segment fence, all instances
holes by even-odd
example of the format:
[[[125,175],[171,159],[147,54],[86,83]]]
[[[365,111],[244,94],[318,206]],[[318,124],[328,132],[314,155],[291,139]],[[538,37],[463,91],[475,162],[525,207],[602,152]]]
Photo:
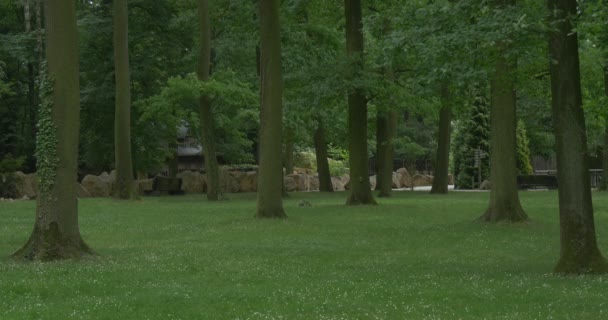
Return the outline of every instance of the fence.
[[[596,188],[600,186],[602,179],[602,174],[603,170],[601,169],[590,169],[589,171],[590,175],[591,185],[592,188]],[[535,174],[540,175],[557,175],[557,170],[537,170],[536,169]]]

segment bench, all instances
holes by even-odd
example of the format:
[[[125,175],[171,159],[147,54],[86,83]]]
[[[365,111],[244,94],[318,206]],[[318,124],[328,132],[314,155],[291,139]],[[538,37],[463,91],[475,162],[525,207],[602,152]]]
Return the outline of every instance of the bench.
[[[517,175],[517,184],[519,189],[527,189],[540,187],[544,187],[550,189],[558,189],[558,181],[556,175]]]

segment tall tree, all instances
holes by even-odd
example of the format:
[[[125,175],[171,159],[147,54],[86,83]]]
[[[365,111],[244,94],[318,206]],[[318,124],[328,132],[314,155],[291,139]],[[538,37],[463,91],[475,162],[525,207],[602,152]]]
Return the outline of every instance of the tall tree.
[[[325,140],[325,131],[322,119],[320,117],[317,121],[317,127],[313,137],[316,154],[317,169],[319,180],[319,191],[324,192],[334,192],[333,187],[331,179],[330,170],[328,160],[327,144]]]
[[[444,81],[441,86],[441,106],[439,124],[437,153],[434,167],[435,169],[434,177],[432,187],[430,193],[435,194],[447,194],[449,181],[448,182],[449,155],[451,135],[451,122],[452,114],[450,89],[447,81]]]
[[[201,137],[204,155],[204,161],[207,180],[207,200],[218,200],[219,188],[219,171],[213,132],[214,126],[211,101],[207,95],[201,95],[199,102],[199,110]],[[207,81],[210,75],[211,53],[211,29],[209,13],[209,0],[198,0],[198,7],[200,38],[199,59],[197,73],[199,81]]]
[[[131,199],[136,197],[134,185],[131,145],[131,101],[130,78],[129,59],[128,36],[128,7],[127,0],[113,0],[113,33],[115,76],[115,117],[114,121],[116,182],[114,192],[114,196],[119,199]]]
[[[492,183],[489,206],[481,218],[482,221],[492,222],[505,221],[515,222],[527,220],[527,216],[522,207],[519,200],[516,176],[517,176],[516,151],[516,130],[517,126],[516,107],[515,75],[517,64],[516,57],[508,52],[508,47],[504,38],[497,42],[496,49],[497,55],[490,86],[491,95],[490,126],[490,179]],[[515,0],[494,0],[493,5],[497,8],[503,9],[515,5]]]
[[[608,264],[600,252],[596,240],[588,163],[586,127],[582,103],[577,33],[573,28],[572,20],[577,16],[577,0],[548,0],[551,26],[555,28],[550,31],[549,42],[550,66],[553,123],[556,143],[556,151],[559,187],[560,235],[560,258],[554,271],[561,273],[603,273],[608,271]]]
[[[281,48],[278,0],[258,0],[260,27],[260,91],[261,108],[260,113],[259,158],[259,167],[257,201],[257,218],[286,218],[282,203],[283,183],[282,156],[282,95],[283,85],[281,67]]]
[[[350,191],[346,205],[377,204],[371,191],[368,170],[369,165],[367,141],[367,99],[362,88],[356,87],[351,89],[348,95],[348,128],[350,176]],[[363,27],[361,7],[361,0],[345,0],[346,34],[346,40],[347,54],[351,62],[352,71],[355,77],[359,76],[363,69],[363,63],[364,45],[362,27]]]
[[[78,221],[78,211],[75,185],[77,177],[77,165],[79,122],[80,107],[78,50],[75,2],[63,0],[46,0],[45,5],[46,47],[47,73],[41,86],[42,103],[39,115],[39,131],[37,141],[38,176],[40,180],[40,193],[37,200],[37,207],[33,232],[26,244],[13,255],[19,259],[44,261],[71,258],[77,258],[93,253],[80,236]]]
[[[604,137],[603,154],[603,158],[602,169],[603,167],[602,176],[602,182],[599,189],[603,191],[608,191],[608,113],[605,116],[605,128]],[[604,78],[604,88],[605,94],[608,98],[608,64],[603,68]]]

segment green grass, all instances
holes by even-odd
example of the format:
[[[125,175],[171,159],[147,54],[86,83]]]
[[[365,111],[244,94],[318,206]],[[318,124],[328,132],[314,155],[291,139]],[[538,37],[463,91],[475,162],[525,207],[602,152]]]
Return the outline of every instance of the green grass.
[[[46,263],[19,263],[7,256],[26,242],[33,224],[35,202],[0,203],[0,319],[448,319],[608,319],[608,276],[563,277],[550,273],[559,255],[559,234],[556,192],[521,192],[523,205],[533,220],[527,224],[484,225],[473,221],[481,214],[488,202],[488,193],[453,193],[446,197],[404,192],[391,199],[381,199],[378,207],[345,207],[345,194],[293,193],[284,204],[290,219],[284,221],[260,221],[254,219],[255,194],[229,195],[230,201],[208,203],[203,196],[147,198],[137,202],[120,202],[109,199],[88,199],[80,201],[80,226],[84,239],[101,257],[95,260]],[[608,195],[595,193],[596,225],[601,248],[608,250]],[[302,198],[312,203],[312,208],[297,206]]]

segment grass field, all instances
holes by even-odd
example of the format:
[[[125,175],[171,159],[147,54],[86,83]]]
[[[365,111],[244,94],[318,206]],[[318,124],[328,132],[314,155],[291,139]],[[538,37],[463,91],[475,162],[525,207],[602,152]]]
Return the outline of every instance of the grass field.
[[[507,225],[486,225],[474,222],[486,206],[489,193],[453,193],[448,196],[433,196],[422,193],[400,192],[391,199],[380,199],[377,207],[345,207],[345,194],[293,193],[284,203],[289,218],[285,221],[262,221],[254,220],[255,194],[229,195],[230,200],[210,204],[201,196],[146,198],[136,202],[120,202],[109,199],[86,199],[80,201],[80,226],[84,239],[100,256],[93,260],[35,264],[14,262],[8,256],[26,241],[33,224],[35,202],[0,203],[0,319],[424,319],[608,319],[608,276],[563,277],[551,274],[559,253],[557,194],[553,192],[522,192],[522,203],[533,221],[527,224]],[[601,248],[608,251],[608,195],[595,193],[596,225]],[[298,207],[299,200],[308,200],[313,207]]]

